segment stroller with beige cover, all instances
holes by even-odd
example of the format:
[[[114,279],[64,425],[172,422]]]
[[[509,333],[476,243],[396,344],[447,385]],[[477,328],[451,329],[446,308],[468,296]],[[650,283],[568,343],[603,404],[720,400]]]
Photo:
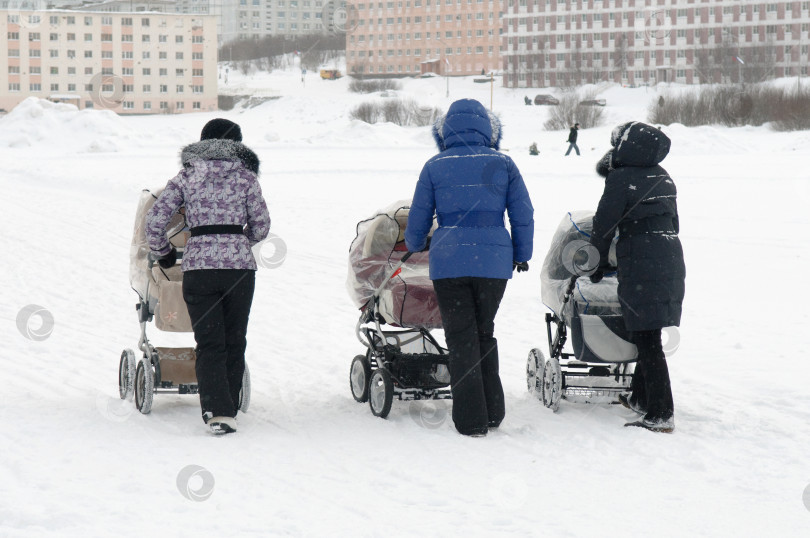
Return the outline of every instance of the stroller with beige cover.
[[[410,202],[400,201],[357,224],[357,235],[350,248],[347,288],[354,303],[361,311],[356,328],[357,337],[366,348],[365,354],[355,356],[350,367],[350,389],[355,400],[362,403],[368,401],[373,415],[383,418],[388,415],[394,400],[451,399],[447,349],[441,346],[429,331],[442,328],[438,304],[429,274],[428,252],[408,253],[404,241],[404,232],[407,225]]]
[[[162,188],[153,191],[143,190],[138,204],[130,253],[130,284],[140,297],[136,307],[141,333],[138,346],[143,356],[138,360],[133,349],[126,349],[122,352],[119,364],[119,394],[122,399],[135,399],[135,405],[140,412],[146,414],[151,411],[154,393],[194,394],[198,392],[196,373],[196,353],[194,347],[153,347],[146,334],[147,323],[153,322],[159,331],[192,333],[192,325],[182,292],[183,274],[179,263],[187,241],[190,236],[183,207],[174,215],[167,230],[170,242],[178,251],[178,263],[169,269],[162,268],[151,255],[146,236],[146,225],[147,213],[162,192]],[[246,364],[238,406],[239,411],[245,412],[249,406],[251,389],[249,372]]]

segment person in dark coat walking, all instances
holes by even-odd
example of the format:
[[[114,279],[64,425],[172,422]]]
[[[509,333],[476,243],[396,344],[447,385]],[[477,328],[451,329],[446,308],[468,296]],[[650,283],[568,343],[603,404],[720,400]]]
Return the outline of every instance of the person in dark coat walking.
[[[575,149],[577,155],[580,156],[580,151],[576,143],[577,142],[579,125],[580,124],[576,123],[570,128],[569,136],[567,141],[569,144],[568,150],[566,151],[565,156],[569,155],[572,149]]]
[[[668,155],[671,141],[662,131],[640,122],[629,122],[614,129],[611,138],[612,147],[597,164],[597,172],[605,178],[605,188],[593,221],[593,231],[590,242],[600,253],[600,266],[590,279],[597,283],[608,268],[608,253],[613,237],[618,229],[617,258],[618,294],[626,327],[638,349],[638,359],[629,397],[622,399],[622,403],[643,415],[640,420],[626,425],[643,427],[654,431],[671,432],[674,428],[674,408],[669,375],[661,338],[663,327],[679,326],[685,289],[685,267],[680,237],[675,184],[665,169],[658,164]]]
[[[437,296],[450,357],[451,388],[453,399],[452,417],[456,428],[461,434],[480,436],[499,426],[505,415],[504,395],[499,374],[497,341],[494,337],[494,320],[508,280],[516,268],[518,272],[526,271],[532,254],[534,225],[532,204],[521,174],[512,159],[498,151],[501,135],[501,122],[476,100],[464,99],[452,103],[445,117],[439,118],[432,128],[440,152],[424,165],[415,190],[405,233],[406,245],[411,252],[423,251],[435,214],[439,225],[432,238],[429,250],[430,274]],[[509,216],[511,236],[504,223],[504,212]]]
[[[250,247],[267,237],[270,226],[270,216],[258,182],[259,160],[254,152],[241,143],[242,135],[238,125],[225,119],[215,119],[207,123],[201,132],[201,141],[185,147],[181,154],[183,169],[169,182],[147,215],[147,237],[150,248],[165,269],[176,264],[176,250],[167,239],[166,228],[179,207],[184,206],[191,234],[182,259],[184,301],[187,305],[196,341],[196,371],[203,419],[213,433],[230,433],[236,430],[236,414],[245,366],[246,330],[254,291],[256,264]]]

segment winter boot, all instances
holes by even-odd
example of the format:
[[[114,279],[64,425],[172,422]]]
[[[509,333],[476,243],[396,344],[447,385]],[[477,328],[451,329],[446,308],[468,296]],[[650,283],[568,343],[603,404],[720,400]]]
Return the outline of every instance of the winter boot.
[[[618,399],[621,404],[628,409],[640,415],[645,415],[646,411],[633,396],[633,394],[631,393],[627,395],[623,394],[619,395]]]
[[[214,417],[209,419],[207,423],[212,433],[216,435],[219,435],[236,432],[237,428],[237,423],[235,418],[229,417]]]
[[[672,433],[674,430],[674,415],[666,419],[660,418],[649,418],[645,416],[639,420],[634,422],[629,422],[625,424],[625,427],[640,427],[654,432],[665,433]]]

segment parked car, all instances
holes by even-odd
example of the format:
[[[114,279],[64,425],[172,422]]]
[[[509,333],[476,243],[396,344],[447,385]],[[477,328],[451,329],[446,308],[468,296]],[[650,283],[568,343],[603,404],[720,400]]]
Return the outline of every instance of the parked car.
[[[320,78],[328,80],[335,80],[342,77],[342,73],[338,70],[334,69],[320,69]]]
[[[559,100],[555,97],[551,95],[547,94],[537,94],[534,99],[534,105],[559,105]]]
[[[579,103],[579,105],[586,106],[606,106],[606,100],[604,99],[591,99],[587,100],[584,100]]]

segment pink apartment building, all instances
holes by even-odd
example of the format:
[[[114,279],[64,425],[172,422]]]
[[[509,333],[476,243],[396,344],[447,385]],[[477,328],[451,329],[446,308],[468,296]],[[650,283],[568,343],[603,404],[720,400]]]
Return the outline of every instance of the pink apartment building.
[[[713,0],[505,0],[502,22],[501,54],[505,85],[511,87],[563,86],[604,80],[635,85],[674,81],[685,83],[712,82],[751,82],[783,76],[807,75],[810,20],[810,1]]]
[[[82,108],[106,108],[122,114],[178,113],[217,109],[217,66],[216,17],[153,12],[122,13],[118,12],[92,12],[60,10],[28,11],[0,11],[0,93],[0,109],[10,110],[27,97],[34,96],[58,102],[67,102]]]
[[[346,23],[346,57],[348,74],[359,76],[411,76],[427,72],[445,75],[468,75],[500,69],[499,17],[502,2],[489,0],[415,0],[373,1],[351,0],[347,5],[348,17]]]

